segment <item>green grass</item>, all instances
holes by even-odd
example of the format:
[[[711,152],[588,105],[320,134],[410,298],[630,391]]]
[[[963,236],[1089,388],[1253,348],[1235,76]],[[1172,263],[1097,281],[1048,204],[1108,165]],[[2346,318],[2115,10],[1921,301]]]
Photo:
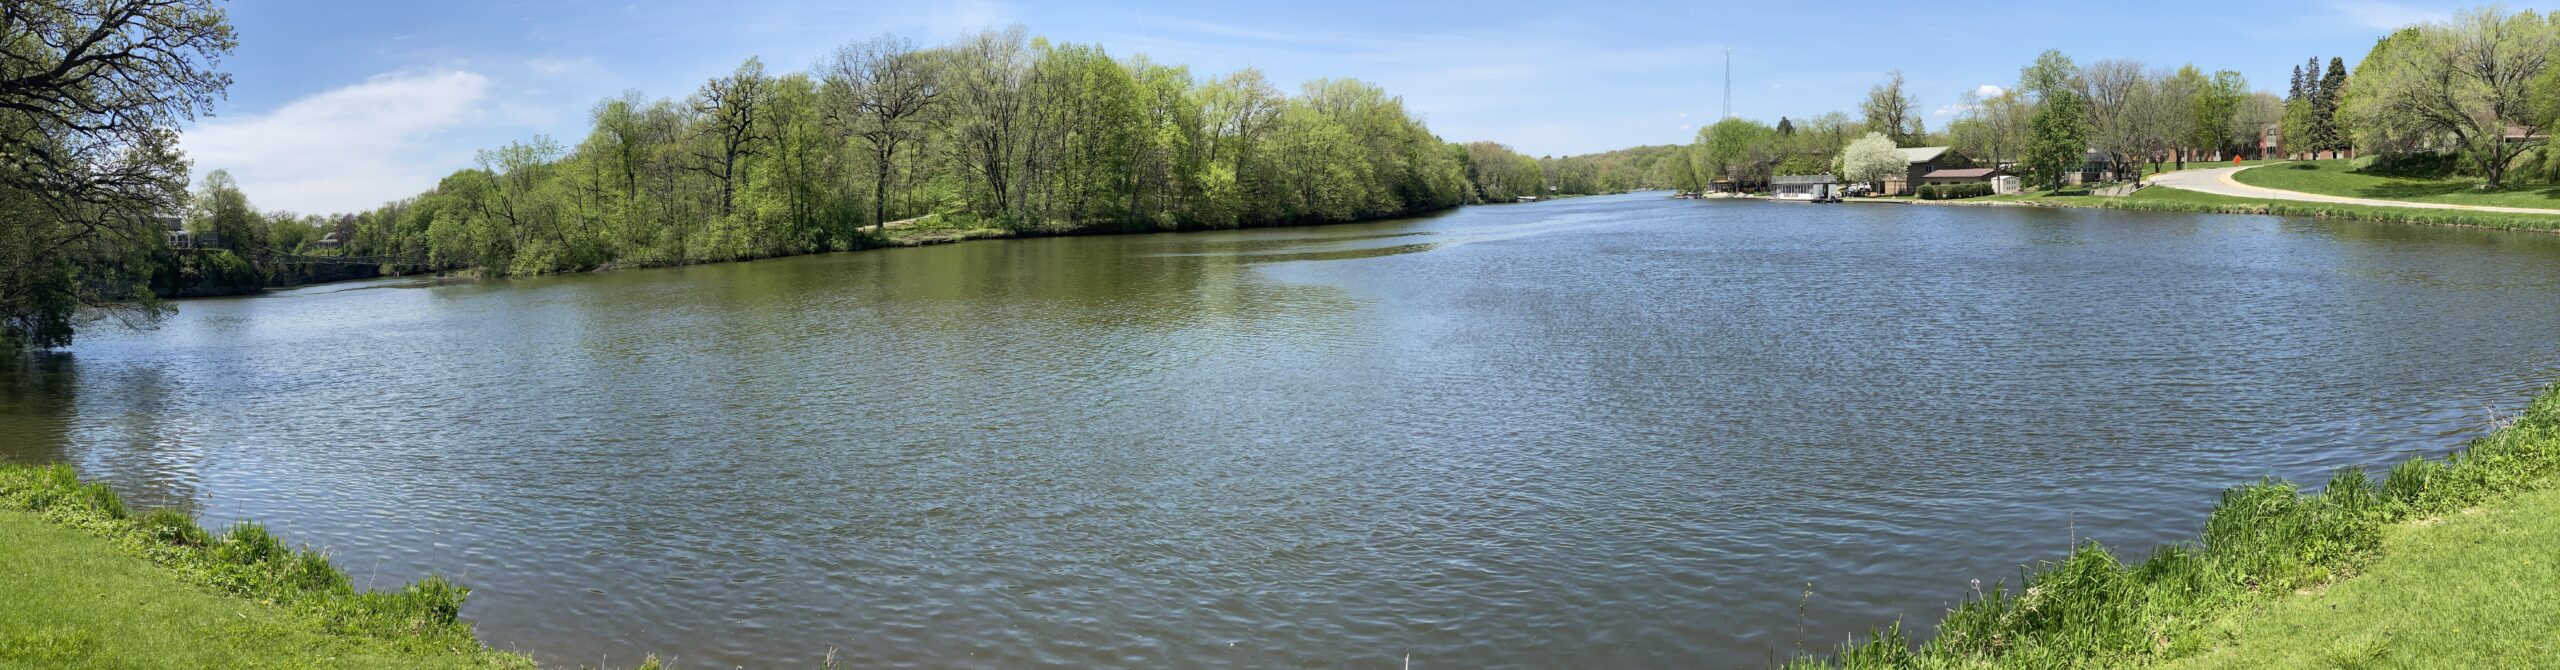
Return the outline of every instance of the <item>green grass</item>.
[[[2299,162],[2238,172],[2231,178],[2244,184],[2268,188],[2336,196],[2444,204],[2553,209],[2560,214],[2560,187],[2547,186],[2513,187],[2492,191],[2477,190],[2478,180],[2460,177],[2434,178],[2370,174],[2362,169],[2371,164],[2371,159],[2339,159]]]
[[[166,569],[118,550],[112,541],[48,522],[30,512],[0,510],[0,601],[10,605],[0,608],[0,668],[476,668],[522,666],[484,654],[417,653],[380,639],[332,633],[324,620],[183,583]]]
[[[2084,544],[2067,557],[2028,569],[2016,588],[1997,584],[1970,594],[1940,622],[1936,638],[1915,646],[1896,624],[1825,659],[1798,659],[1791,667],[1896,668],[2112,668],[2196,657],[2251,638],[2229,632],[2282,624],[2259,622],[2248,610],[2303,590],[2348,583],[2386,554],[2394,527],[2549,488],[2560,475],[2560,386],[2544,390],[2516,422],[2474,441],[2463,451],[2440,460],[2414,459],[2397,465],[2378,483],[2359,468],[2339,472],[2320,493],[2307,494],[2294,483],[2270,480],[2229,489],[2205,520],[2199,539],[2157,549],[2139,561],[2126,562],[2102,545]],[[2441,584],[2493,580],[2468,587],[2474,594],[2507,587],[2492,574],[2457,565],[2423,574]],[[2508,649],[2553,635],[2549,627],[2485,631]],[[2422,622],[2395,634],[2414,639],[2453,634],[2466,620],[2449,618],[2431,626]],[[2497,600],[2445,606],[2495,608]],[[2403,570],[2424,571],[2432,564],[2417,560]]]
[[[2164,665],[2181,669],[2266,668],[2509,668],[2522,661],[2560,659],[2560,490],[2543,490],[2519,496],[2510,501],[2385,530],[2381,557],[2360,574],[2323,591],[2272,600],[2235,611],[2203,629],[2208,647],[2199,655]]]
[[[2059,196],[2047,194],[2024,194],[1971,199],[1962,202],[2002,202],[2042,206],[2198,213],[2273,215],[2360,220],[2422,225],[2434,225],[2549,232],[2560,231],[2560,210],[2548,215],[2334,204],[2311,202],[2244,198],[2155,186],[2126,197],[2086,196]]]
[[[217,534],[202,529],[184,514],[168,510],[132,515],[105,485],[80,483],[68,466],[0,466],[0,604],[0,668],[376,668],[528,668],[531,660],[483,647],[457,615],[467,590],[434,576],[392,591],[362,591],[317,551],[290,548],[256,524],[242,524]]]
[[[2202,169],[2210,169],[2266,165],[2285,162],[2280,160],[2244,160],[2235,165],[2231,161],[2211,162],[2199,162],[2193,161],[2186,163],[2184,168],[2179,168],[2173,163],[2162,163],[2158,172],[2149,171],[2148,163],[2144,167],[2144,177],[2164,173],[2177,172]]]

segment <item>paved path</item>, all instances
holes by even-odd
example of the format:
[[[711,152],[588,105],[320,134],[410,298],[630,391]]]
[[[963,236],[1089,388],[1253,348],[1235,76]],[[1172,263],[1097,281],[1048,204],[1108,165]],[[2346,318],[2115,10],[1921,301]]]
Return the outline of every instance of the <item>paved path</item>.
[[[2236,197],[2389,207],[2551,215],[2560,215],[2560,209],[2503,207],[2416,202],[2345,197],[2266,188],[2239,183],[2231,177],[2239,171],[2261,166],[2187,170],[2156,175],[2147,180],[2148,184]]]

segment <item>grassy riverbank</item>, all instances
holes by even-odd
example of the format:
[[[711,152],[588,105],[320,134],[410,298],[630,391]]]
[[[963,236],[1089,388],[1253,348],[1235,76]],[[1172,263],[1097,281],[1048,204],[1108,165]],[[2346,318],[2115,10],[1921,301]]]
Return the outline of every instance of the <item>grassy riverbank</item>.
[[[2128,563],[2095,542],[2030,570],[2020,584],[1983,586],[1945,616],[1934,639],[1915,647],[1897,625],[1828,659],[1801,659],[1789,667],[1896,668],[2018,668],[2119,667],[2176,661],[2249,667],[2281,666],[2304,653],[2352,652],[2367,657],[2435,649],[2457,640],[2472,645],[2474,657],[2513,661],[2548,645],[2556,582],[2514,579],[2540,573],[2516,561],[2553,559],[2548,549],[2560,540],[2546,520],[2505,530],[2480,525],[2532,517],[2553,502],[2545,492],[2560,476],[2560,386],[2544,391],[2519,419],[2443,459],[2414,459],[2393,467],[2379,482],[2358,468],[2341,472],[2315,495],[2290,482],[2268,481],[2230,489],[2206,519],[2199,540],[2160,548],[2141,560]],[[2315,638],[2291,627],[2298,622],[2324,618],[2397,624],[2385,638]],[[2466,540],[2491,535],[2520,556]],[[2480,626],[2495,621],[2545,622],[2535,626]],[[2426,601],[2397,599],[2413,590],[2430,594]],[[2435,617],[2437,611],[2470,612],[2462,617]]]
[[[2560,489],[2543,489],[2496,503],[2386,528],[2379,559],[2335,586],[2242,607],[2204,627],[2208,648],[2200,654],[2162,665],[2184,669],[2404,667],[2408,668],[2513,668],[2519,661],[2560,659],[2560,594]]]
[[[376,668],[531,668],[529,658],[487,649],[457,616],[467,590],[435,576],[392,591],[364,592],[317,551],[290,548],[254,523],[211,534],[175,510],[132,515],[103,484],[81,484],[68,466],[0,466],[0,601],[11,605],[0,608],[0,668]]]
[[[2408,174],[2384,174],[2373,171],[2371,158],[2293,162],[2287,165],[2240,171],[2232,175],[2233,180],[2252,186],[2334,196],[2440,204],[2549,209],[2560,215],[2560,187],[2542,186],[2480,191],[2479,180],[2428,171],[2414,171]]]
[[[2157,186],[2140,190],[2130,196],[2024,194],[1927,203],[1956,205],[2069,207],[2191,213],[2272,215],[2343,219],[2424,225],[2436,225],[2560,233],[2560,211],[2547,215],[2370,206],[2243,198]]]

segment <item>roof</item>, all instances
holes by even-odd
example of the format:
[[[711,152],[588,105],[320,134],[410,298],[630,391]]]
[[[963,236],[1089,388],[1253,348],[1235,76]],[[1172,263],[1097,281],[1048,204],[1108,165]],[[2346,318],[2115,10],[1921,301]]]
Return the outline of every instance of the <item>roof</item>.
[[[1971,168],[1969,169],[1941,169],[1923,175],[1923,179],[1985,178],[2005,173],[1996,168]]]
[[[1921,163],[1935,160],[1948,151],[1951,147],[1912,147],[1897,149],[1904,154],[1907,163]]]
[[[1771,178],[1770,185],[1808,185],[1831,184],[1837,183],[1837,179],[1830,174],[1817,175],[1778,176]]]

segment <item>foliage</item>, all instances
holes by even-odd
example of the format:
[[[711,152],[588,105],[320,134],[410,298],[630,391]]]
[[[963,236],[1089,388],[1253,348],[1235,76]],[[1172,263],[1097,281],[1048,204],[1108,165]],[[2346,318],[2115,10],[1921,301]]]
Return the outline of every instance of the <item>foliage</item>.
[[[1958,103],[1966,111],[1947,126],[1950,142],[1955,152],[1993,166],[2003,165],[2016,161],[2030,138],[2032,129],[2030,124],[2035,108],[2024,91],[2013,89],[1985,98],[1973,92],[1965,92]]]
[[[2027,177],[2050,190],[2061,188],[2068,174],[2080,168],[2085,155],[2089,133],[2084,104],[2076,93],[2061,91],[2048,96],[2031,121],[2032,135],[2021,161]]]
[[[1861,139],[1851,144],[1841,153],[1837,163],[1841,177],[1845,182],[1875,184],[1888,179],[1907,176],[1909,161],[1884,134],[1871,132]]]
[[[1197,82],[1186,68],[1111,56],[1100,47],[1034,40],[1018,29],[983,32],[931,49],[888,37],[853,43],[824,60],[815,73],[770,74],[754,59],[679,102],[627,94],[597,105],[588,137],[566,148],[539,137],[485,154],[478,168],[458,172],[425,194],[352,216],[349,255],[428,254],[438,264],[517,274],[736,260],[879,245],[890,223],[930,215],[962,215],[1016,233],[1216,228],[1355,220],[1430,211],[1488,198],[1488,189],[1470,178],[1493,175],[1502,194],[1537,191],[1517,160],[1440,141],[1391,94],[1347,78],[1309,82],[1295,97],[1278,92],[1254,69]],[[1652,184],[1652,175],[1609,175],[1624,163],[1567,160],[1541,168],[1580,177],[1535,176],[1562,190]]]
[[[2040,105],[2064,92],[2074,92],[2078,90],[2081,70],[2071,58],[2057,50],[2050,49],[2041,53],[2029,65],[2022,67],[2018,89],[2029,97],[2029,102]]]
[[[2549,112],[2537,109],[2536,99],[2551,97],[2560,81],[2546,77],[2554,49],[2560,49],[2560,28],[2548,17],[2528,11],[2508,15],[2494,8],[2470,11],[2451,22],[2418,26],[2381,41],[2358,69],[2364,74],[2353,81],[2354,92],[2345,95],[2343,117],[2358,125],[2352,136],[2399,146],[2439,137],[2468,157],[2489,188],[2501,187],[2514,160],[2540,143],[2536,137],[2554,121]],[[2509,138],[2512,128],[2522,131],[2516,141]],[[2341,65],[2332,72],[2344,77]],[[2310,111],[2316,124],[2318,109]]]
[[[1940,622],[1936,638],[1917,647],[1896,626],[1863,643],[1849,644],[1834,660],[1798,659],[1791,667],[1906,668],[1963,667],[2113,667],[2189,655],[2205,644],[2205,622],[2244,604],[2350,576],[2374,559],[2390,524],[2445,514],[2505,495],[2549,487],[2560,475],[2560,386],[2544,390],[2517,422],[2472,442],[2466,450],[2440,460],[2414,459],[2395,466],[2379,484],[2357,467],[2338,472],[2321,493],[2305,495],[2295,484],[2271,480],[2230,489],[2207,518],[2198,541],[2163,547],[2139,562],[2127,563],[2094,542],[2081,545],[2065,558],[2027,570],[2016,589],[1997,584],[1970,594]]]
[[[1771,127],[1754,120],[1728,118],[1700,130],[1697,137],[1697,145],[1711,178],[1729,179],[1738,184],[1748,185],[1765,184],[1784,157],[1779,141],[1782,137]]]
[[[0,17],[0,88],[0,155],[11,159],[0,163],[0,354],[68,345],[78,323],[103,317],[134,325],[153,323],[163,312],[147,291],[147,254],[160,246],[161,230],[153,217],[176,211],[184,196],[188,167],[176,146],[176,127],[210,108],[230,83],[217,64],[237,44],[222,9],[211,0],[14,0]]]
[[[2209,80],[2194,88],[2190,105],[2188,147],[2203,151],[2233,154],[2258,137],[2258,126],[2246,121],[2243,112],[2251,93],[2245,78],[2240,72],[2226,70],[2215,72]],[[2181,77],[2194,70],[2181,70]]]

